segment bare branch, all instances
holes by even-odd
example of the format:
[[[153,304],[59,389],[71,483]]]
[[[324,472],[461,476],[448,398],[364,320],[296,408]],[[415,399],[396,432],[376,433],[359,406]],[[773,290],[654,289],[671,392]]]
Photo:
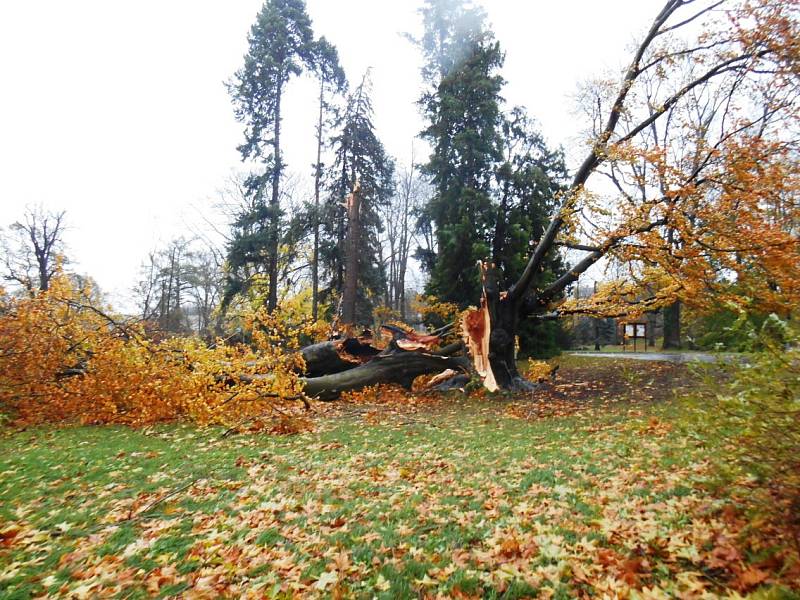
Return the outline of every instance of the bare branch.
[[[566,287],[577,280],[581,274],[587,270],[612,249],[620,245],[622,241],[631,236],[647,232],[666,224],[666,219],[659,219],[645,225],[623,232],[611,235],[605,243],[600,247],[592,252],[573,267],[569,271],[554,282],[538,295],[538,302],[543,305],[549,302]]]
[[[699,11],[692,16],[682,21],[660,31],[658,35],[662,35],[678,29],[692,22],[723,4],[727,0],[718,0],[717,2]],[[689,4],[691,2],[685,2],[685,4]]]

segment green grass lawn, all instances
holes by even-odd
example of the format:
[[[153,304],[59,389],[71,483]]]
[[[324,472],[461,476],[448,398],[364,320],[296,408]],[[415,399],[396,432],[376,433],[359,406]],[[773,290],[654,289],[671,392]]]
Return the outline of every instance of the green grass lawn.
[[[319,418],[314,432],[291,436],[247,434],[221,439],[221,430],[172,425],[143,430],[114,427],[37,428],[0,435],[0,598],[26,598],[46,595],[69,597],[356,597],[373,598],[463,597],[711,597],[770,583],[772,576],[748,583],[742,578],[762,557],[745,555],[734,545],[739,532],[728,518],[730,501],[710,495],[705,486],[708,449],[681,428],[685,407],[681,400],[628,402],[624,399],[590,394],[575,401],[536,399],[453,399],[425,405],[346,410]]]

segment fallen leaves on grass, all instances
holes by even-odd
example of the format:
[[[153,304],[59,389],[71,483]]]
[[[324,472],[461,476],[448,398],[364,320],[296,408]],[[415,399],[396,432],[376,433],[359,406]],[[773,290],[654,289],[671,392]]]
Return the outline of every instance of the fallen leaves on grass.
[[[570,392],[587,389],[564,380],[548,416],[531,417],[536,397],[503,402],[459,397],[451,402],[383,389],[368,398],[350,399],[343,412],[330,412],[316,430],[288,437],[248,435],[210,441],[188,428],[165,428],[145,436],[130,430],[38,432],[25,439],[4,440],[0,463],[0,494],[7,521],[0,530],[0,563],[5,589],[77,597],[180,595],[186,598],[237,597],[352,597],[356,596],[481,598],[494,595],[560,597],[700,598],[747,593],[771,583],[794,584],[799,556],[786,539],[773,549],[729,499],[713,499],[701,484],[708,468],[703,448],[683,437],[673,425],[674,415],[653,404],[575,400]],[[191,482],[187,489],[131,522],[125,516],[152,504],[183,480]]]

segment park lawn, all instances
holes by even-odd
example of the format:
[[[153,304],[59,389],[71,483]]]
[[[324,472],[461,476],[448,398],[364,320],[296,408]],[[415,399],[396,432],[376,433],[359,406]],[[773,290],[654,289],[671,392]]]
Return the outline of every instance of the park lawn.
[[[668,380],[679,381],[675,365],[626,365],[572,357],[561,368],[568,373],[548,394],[525,398],[412,398],[408,404],[342,404],[317,417],[313,431],[285,436],[246,433],[222,439],[222,430],[171,424],[142,430],[119,427],[42,427],[0,435],[0,598],[28,598],[48,594],[67,597],[380,597],[641,597],[646,598],[739,596],[759,589],[760,597],[799,597],[772,584],[789,581],[785,565],[778,568],[774,555],[784,547],[754,540],[737,502],[708,486],[709,453],[713,451],[686,426],[689,409],[682,397],[667,399]],[[613,375],[607,387],[589,380],[600,364]]]

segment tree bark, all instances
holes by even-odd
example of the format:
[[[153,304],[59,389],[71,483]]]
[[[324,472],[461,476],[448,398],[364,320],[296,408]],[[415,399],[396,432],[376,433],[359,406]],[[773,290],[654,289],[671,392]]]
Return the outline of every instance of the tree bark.
[[[656,326],[657,320],[655,312],[649,312],[646,314],[647,322],[647,345],[654,348],[656,344]]]
[[[347,338],[318,343],[304,348],[300,351],[305,363],[305,375],[310,378],[338,373],[355,368],[374,357],[380,352],[377,348],[353,338]]]
[[[500,292],[501,273],[496,267],[484,263],[480,266],[483,285],[483,295],[480,309],[467,316],[465,334],[470,340],[470,349],[476,369],[483,378],[485,387],[491,391],[499,389],[515,392],[535,390],[535,385],[528,381],[519,373],[516,363],[516,338],[522,306],[522,300],[513,298],[509,294]],[[482,345],[489,348],[485,357],[478,357]],[[483,315],[483,324],[479,321],[478,312]],[[484,361],[489,361],[487,370]],[[481,342],[477,342],[477,337],[481,337]],[[488,321],[488,327],[484,324]]]
[[[674,303],[664,308],[663,312],[664,316],[663,338],[662,349],[681,349],[680,320],[681,305],[680,301],[675,301]]]
[[[535,390],[535,385],[528,381],[519,373],[516,362],[516,338],[519,321],[519,310],[515,302],[495,296],[489,303],[489,312],[492,326],[489,338],[489,359],[496,383],[500,389],[515,392]]]
[[[593,323],[594,335],[594,351],[601,351],[600,336],[600,319],[596,317],[592,319]]]
[[[398,349],[376,355],[371,361],[339,373],[307,378],[303,379],[305,395],[323,401],[335,400],[342,392],[359,389],[376,384],[397,383],[410,390],[413,380],[420,375],[436,373],[449,369],[465,372],[469,371],[469,361],[464,357],[452,357],[420,352],[408,352]]]
[[[275,125],[273,146],[274,160],[272,179],[272,193],[270,201],[270,212],[268,262],[268,295],[267,308],[269,312],[274,311],[277,307],[278,265],[279,237],[280,197],[280,182],[282,167],[282,161],[280,145],[281,108],[282,80],[277,83],[274,116]]]

